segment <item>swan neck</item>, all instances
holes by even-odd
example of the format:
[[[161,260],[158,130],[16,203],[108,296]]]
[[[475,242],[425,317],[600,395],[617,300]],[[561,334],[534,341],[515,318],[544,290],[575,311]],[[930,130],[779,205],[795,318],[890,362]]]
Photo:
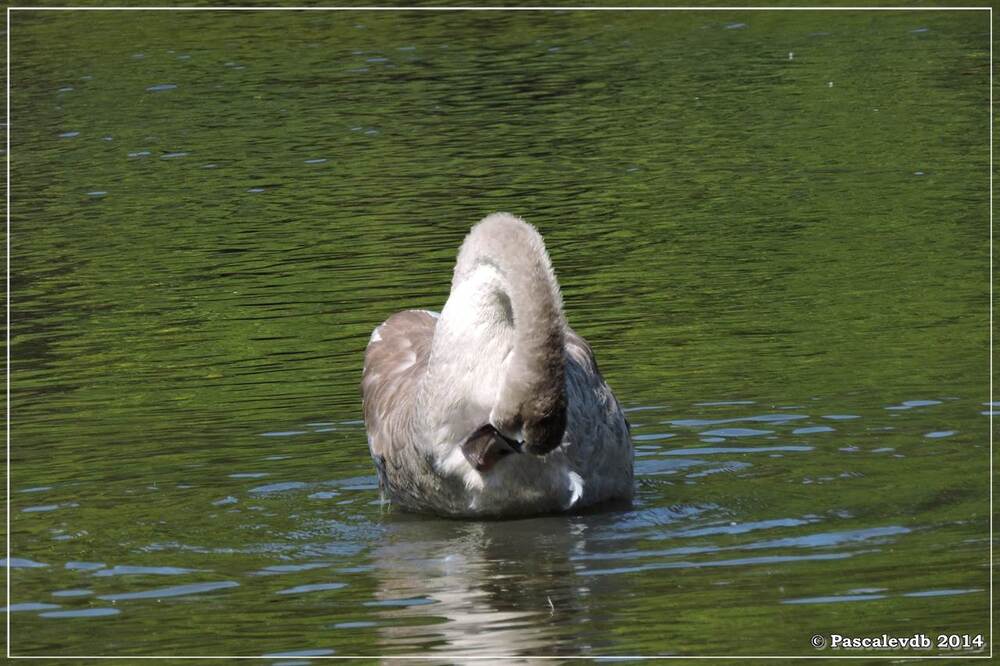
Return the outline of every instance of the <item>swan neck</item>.
[[[487,218],[473,229],[460,251],[453,284],[453,294],[467,279],[484,270],[496,270],[500,302],[508,301],[513,333],[510,352],[490,418],[491,423],[504,434],[515,438],[522,437],[528,451],[545,454],[560,443],[565,425],[565,334],[566,326],[558,284],[542,239],[533,227],[513,216],[495,215]]]

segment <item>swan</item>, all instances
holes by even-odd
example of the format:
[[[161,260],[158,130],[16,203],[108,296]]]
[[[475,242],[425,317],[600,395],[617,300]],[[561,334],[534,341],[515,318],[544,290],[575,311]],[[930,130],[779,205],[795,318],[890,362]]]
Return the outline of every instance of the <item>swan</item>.
[[[450,294],[441,313],[411,309],[394,314],[374,330],[366,347],[361,389],[368,442],[383,497],[405,510],[451,517],[504,517],[570,511],[613,500],[630,501],[633,490],[633,453],[628,423],[619,403],[599,371],[590,345],[566,324],[560,290],[540,233],[526,221],[507,213],[492,213],[474,226],[462,243],[454,270]]]

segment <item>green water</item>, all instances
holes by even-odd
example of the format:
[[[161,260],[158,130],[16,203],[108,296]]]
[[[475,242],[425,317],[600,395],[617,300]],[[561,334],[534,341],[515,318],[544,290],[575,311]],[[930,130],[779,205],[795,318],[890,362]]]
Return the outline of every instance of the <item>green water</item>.
[[[11,652],[16,655],[452,655],[816,655],[811,635],[989,634],[989,288],[989,24],[986,12],[353,13],[14,12],[11,30]],[[399,308],[441,308],[458,244],[471,224],[495,209],[520,213],[543,231],[561,282],[570,323],[593,344],[604,374],[629,412],[636,442],[637,501],[630,511],[488,523],[403,516],[380,505],[361,418],[358,386],[364,346],[373,327]]]

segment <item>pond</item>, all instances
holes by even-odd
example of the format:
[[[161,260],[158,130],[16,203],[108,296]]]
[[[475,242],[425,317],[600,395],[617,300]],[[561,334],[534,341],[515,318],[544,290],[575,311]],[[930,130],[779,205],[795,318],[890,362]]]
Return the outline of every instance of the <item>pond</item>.
[[[13,655],[270,655],[280,664],[333,655],[556,656],[817,655],[811,636],[930,636],[935,647],[890,654],[954,654],[936,647],[938,634],[989,638],[990,566],[990,286],[989,17],[987,12],[737,11],[617,12],[14,12],[11,39],[10,383],[10,647]],[[381,503],[366,443],[359,391],[363,351],[373,328],[396,310],[443,306],[457,249],[472,223],[498,209],[522,215],[543,232],[563,290],[569,323],[592,343],[605,376],[629,414],[636,451],[636,501],[630,509],[509,521],[457,521],[405,515]]]

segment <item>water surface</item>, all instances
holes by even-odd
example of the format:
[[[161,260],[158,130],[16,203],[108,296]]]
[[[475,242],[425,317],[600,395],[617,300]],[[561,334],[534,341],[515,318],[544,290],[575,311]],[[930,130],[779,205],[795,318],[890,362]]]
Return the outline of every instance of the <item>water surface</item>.
[[[321,656],[435,653],[446,655],[811,655],[811,635],[985,634],[988,630],[989,423],[996,406],[988,392],[988,18],[983,12],[361,13],[15,13],[12,26],[11,649],[17,655],[290,655],[300,662]],[[363,349],[374,326],[402,307],[441,308],[456,250],[471,223],[496,209],[522,214],[543,231],[563,289],[569,321],[594,345],[601,368],[630,414],[636,446],[637,498],[631,510],[500,522],[447,521],[402,515],[381,503],[367,450],[358,391]]]

